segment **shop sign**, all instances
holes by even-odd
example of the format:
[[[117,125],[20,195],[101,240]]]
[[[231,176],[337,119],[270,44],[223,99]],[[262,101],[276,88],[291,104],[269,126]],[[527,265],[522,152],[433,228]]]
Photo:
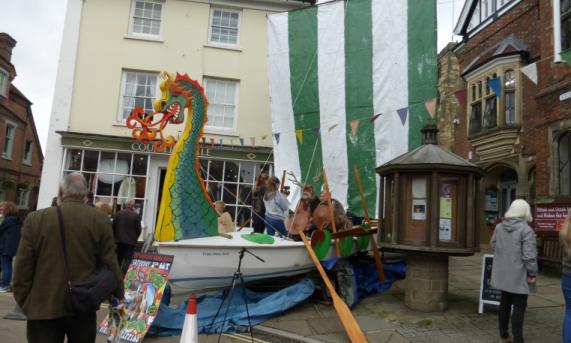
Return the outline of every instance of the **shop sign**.
[[[547,204],[543,205],[539,204],[534,206],[534,218],[533,225],[536,231],[559,231],[562,227],[568,212],[571,208],[571,204]]]
[[[153,144],[152,143],[148,143],[146,144],[138,142],[135,142],[131,144],[131,150],[139,152],[154,152]],[[172,147],[168,147],[165,151],[164,153],[169,154],[172,152]]]
[[[559,96],[560,101],[564,101],[570,99],[571,99],[571,91],[564,93]]]

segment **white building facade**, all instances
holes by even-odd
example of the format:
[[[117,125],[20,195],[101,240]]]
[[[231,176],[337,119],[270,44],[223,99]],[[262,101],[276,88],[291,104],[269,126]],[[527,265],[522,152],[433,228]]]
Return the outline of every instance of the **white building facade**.
[[[58,182],[66,172],[81,172],[86,178],[95,201],[107,202],[117,211],[128,198],[134,198],[146,227],[154,229],[169,153],[154,153],[151,144],[145,145],[134,140],[124,121],[135,106],[144,107],[147,113],[152,112],[153,103],[159,95],[160,71],[186,73],[203,85],[209,102],[209,121],[205,129],[205,138],[201,144],[201,167],[206,184],[213,200],[224,200],[231,215],[239,223],[250,217],[250,195],[255,177],[261,170],[272,171],[272,142],[267,75],[267,41],[266,18],[268,14],[299,8],[304,5],[301,1],[267,0],[233,1],[203,0],[69,0],[51,118],[38,204],[38,209],[49,206],[53,197],[57,195]],[[185,123],[168,127],[167,133],[177,137],[184,128]]]

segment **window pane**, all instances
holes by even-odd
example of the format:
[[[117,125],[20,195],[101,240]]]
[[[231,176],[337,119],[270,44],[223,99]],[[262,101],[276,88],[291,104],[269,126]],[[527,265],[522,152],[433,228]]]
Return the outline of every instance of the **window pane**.
[[[224,181],[227,182],[237,182],[238,178],[238,166],[236,163],[227,161],[226,163],[225,170]]]
[[[113,174],[98,174],[97,185],[97,195],[111,196],[112,195],[113,183]]]
[[[487,98],[486,101],[485,105],[484,122],[484,127],[485,129],[489,129],[497,126],[497,113],[496,106],[497,102],[496,99],[497,99],[494,95],[493,97]]]
[[[147,173],[147,162],[148,160],[147,155],[134,155],[133,158],[133,175],[146,175]]]
[[[482,103],[478,102],[471,105],[470,119],[469,121],[470,125],[469,131],[471,135],[479,132],[481,131],[481,104]]]
[[[223,180],[222,175],[224,166],[224,162],[220,161],[210,161],[209,177],[209,181],[215,180],[217,181],[221,181]]]
[[[227,204],[232,205],[236,204],[237,198],[236,200],[237,186],[236,184],[229,184],[225,183],[224,186],[223,198],[222,200]]]
[[[145,197],[146,185],[146,177],[135,177],[135,197],[138,198],[143,198]]]
[[[81,167],[81,165],[82,155],[83,151],[78,149],[69,149],[67,152],[66,160],[66,165],[65,169],[70,170],[75,170],[79,171]]]
[[[255,165],[254,163],[246,162],[241,162],[240,167],[240,182],[242,183],[253,184],[254,180],[255,172]]]
[[[99,151],[86,150],[84,154],[83,169],[83,171],[87,171],[96,172],[98,167],[99,153]]]

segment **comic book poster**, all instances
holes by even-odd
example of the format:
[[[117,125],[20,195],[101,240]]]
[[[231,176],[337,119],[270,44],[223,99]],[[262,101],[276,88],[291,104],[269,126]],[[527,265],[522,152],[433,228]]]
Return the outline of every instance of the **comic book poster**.
[[[98,328],[98,333],[107,337],[107,342],[121,342],[138,343],[142,341],[155,318],[162,298],[174,257],[169,255],[162,255],[142,253],[135,253],[124,278],[125,296],[125,302],[121,309],[111,309]]]

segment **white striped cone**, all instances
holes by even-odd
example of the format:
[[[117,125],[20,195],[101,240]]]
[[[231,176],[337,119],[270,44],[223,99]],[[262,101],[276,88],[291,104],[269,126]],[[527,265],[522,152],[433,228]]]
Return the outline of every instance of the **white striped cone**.
[[[197,343],[198,341],[197,311],[196,300],[195,295],[191,295],[189,299],[182,332],[181,336],[180,343]]]

